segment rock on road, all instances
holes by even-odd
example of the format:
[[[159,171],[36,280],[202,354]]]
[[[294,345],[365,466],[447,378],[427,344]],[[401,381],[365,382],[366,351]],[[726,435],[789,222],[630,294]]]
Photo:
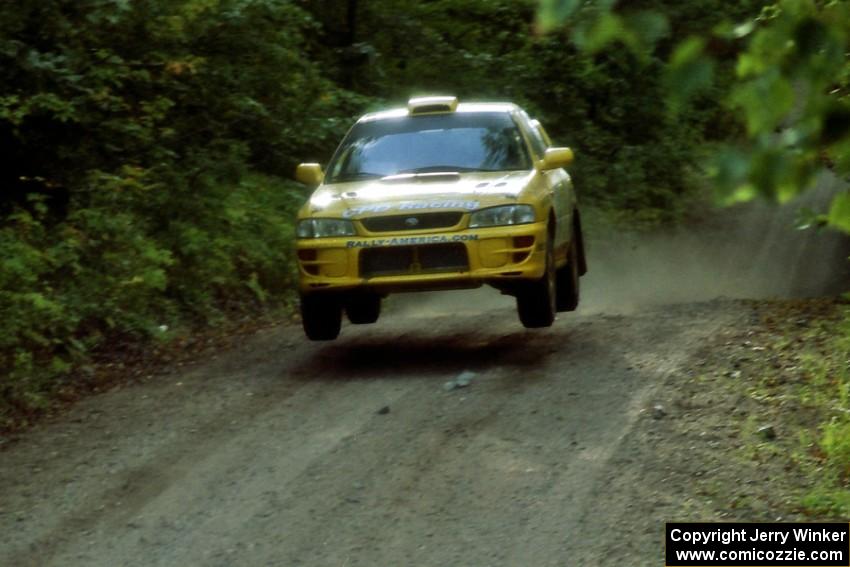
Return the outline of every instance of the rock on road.
[[[262,331],[234,350],[185,370],[88,399],[63,416],[35,428],[0,454],[0,565],[123,565],[438,566],[591,565],[605,559],[628,565],[660,564],[665,512],[619,488],[631,462],[650,459],[628,440],[637,422],[663,416],[653,411],[653,393],[684,371],[692,354],[721,327],[733,325],[742,315],[734,302],[710,302],[649,309],[628,315],[566,314],[550,330],[524,331],[508,303],[475,313],[454,314],[407,311],[391,314],[374,326],[346,327],[335,343],[308,343],[293,326]],[[465,371],[466,388],[443,387]]]

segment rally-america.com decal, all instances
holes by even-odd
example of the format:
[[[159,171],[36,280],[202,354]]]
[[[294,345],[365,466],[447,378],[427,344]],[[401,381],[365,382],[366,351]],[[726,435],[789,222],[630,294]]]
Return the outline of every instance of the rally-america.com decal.
[[[405,237],[399,237],[382,239],[362,240],[350,240],[346,242],[346,248],[360,248],[383,247],[402,246],[445,243],[454,242],[461,242],[478,240],[478,234],[458,234],[456,235],[436,235]]]

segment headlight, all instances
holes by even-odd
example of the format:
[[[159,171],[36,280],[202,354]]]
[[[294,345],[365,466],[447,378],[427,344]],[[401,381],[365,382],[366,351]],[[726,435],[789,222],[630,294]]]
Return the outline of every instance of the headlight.
[[[306,219],[299,222],[296,229],[296,234],[297,238],[319,238],[330,237],[351,236],[356,234],[353,223],[349,220],[337,219]]]
[[[508,205],[488,208],[477,211],[471,214],[469,228],[522,224],[531,223],[535,221],[535,215],[533,207],[529,205]]]

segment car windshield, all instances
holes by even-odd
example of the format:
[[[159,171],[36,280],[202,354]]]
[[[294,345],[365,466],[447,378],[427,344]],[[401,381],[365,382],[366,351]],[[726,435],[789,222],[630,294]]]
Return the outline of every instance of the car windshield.
[[[329,165],[327,183],[354,181],[405,173],[526,170],[532,167],[518,128],[509,114],[504,112],[470,112],[419,116],[407,116],[361,123],[356,125],[342,143]]]

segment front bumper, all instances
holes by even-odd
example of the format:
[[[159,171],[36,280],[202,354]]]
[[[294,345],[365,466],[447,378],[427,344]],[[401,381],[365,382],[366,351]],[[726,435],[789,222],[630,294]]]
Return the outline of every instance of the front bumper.
[[[433,231],[414,233],[403,232],[377,236],[357,236],[338,238],[300,239],[296,243],[299,272],[299,288],[302,294],[337,291],[371,291],[381,293],[476,287],[486,283],[501,287],[509,286],[511,281],[534,280],[543,276],[546,264],[547,226],[545,222],[528,224],[470,229],[448,232]]]

